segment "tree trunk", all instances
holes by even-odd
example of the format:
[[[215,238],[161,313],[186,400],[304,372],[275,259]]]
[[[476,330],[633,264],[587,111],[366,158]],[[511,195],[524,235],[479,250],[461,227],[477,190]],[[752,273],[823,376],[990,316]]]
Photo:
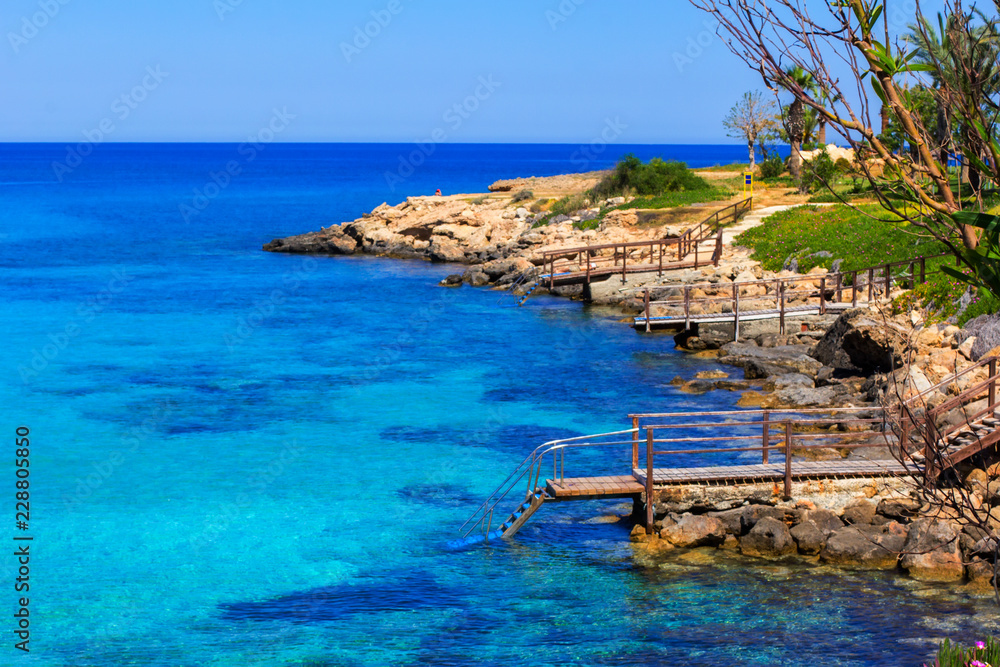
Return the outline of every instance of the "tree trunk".
[[[788,133],[791,146],[791,151],[790,170],[794,179],[800,179],[802,163],[801,147],[803,139],[804,127],[804,104],[796,98],[789,107]]]
[[[803,161],[801,150],[801,141],[793,140],[791,144],[791,156],[789,164],[789,169],[794,179],[798,180],[800,178]]]
[[[752,139],[748,139],[749,163],[749,169],[751,172],[754,171],[756,165],[755,146],[755,141]]]
[[[817,142],[821,147],[826,146],[827,142],[827,129],[825,120],[821,119],[818,124],[817,138]]]

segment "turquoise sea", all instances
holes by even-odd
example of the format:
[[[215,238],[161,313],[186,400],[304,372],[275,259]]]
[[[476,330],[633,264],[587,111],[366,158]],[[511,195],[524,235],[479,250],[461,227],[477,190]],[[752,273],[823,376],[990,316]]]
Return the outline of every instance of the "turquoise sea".
[[[235,145],[104,145],[66,172],[52,165],[66,160],[67,146],[0,145],[0,284],[3,290],[0,412],[10,451],[0,468],[0,541],[31,535],[30,592],[15,593],[15,547],[0,550],[0,624],[0,664],[52,666],[613,665],[920,665],[943,636],[969,641],[998,629],[993,603],[893,577],[783,564],[717,564],[696,554],[659,568],[635,562],[627,537],[630,526],[603,518],[629,510],[614,502],[544,509],[513,542],[460,548],[450,545],[467,516],[533,447],[553,438],[626,428],[628,412],[734,407],[736,394],[681,395],[668,382],[712,367],[674,352],[670,337],[639,336],[610,313],[543,296],[521,309],[496,291],[436,287],[455,267],[369,258],[301,258],[263,253],[263,242],[357,217],[384,201],[396,203],[407,195],[482,191],[495,179],[607,167],[626,152],[686,160],[695,167],[740,160],[742,147],[617,146],[582,164],[576,146],[440,146],[400,184],[386,178],[414,148],[389,145],[269,145],[251,154]],[[30,428],[30,526],[26,532],[15,529],[15,428]],[[30,654],[14,649],[18,597],[30,597]],[[234,160],[241,169],[227,180],[219,175]]]

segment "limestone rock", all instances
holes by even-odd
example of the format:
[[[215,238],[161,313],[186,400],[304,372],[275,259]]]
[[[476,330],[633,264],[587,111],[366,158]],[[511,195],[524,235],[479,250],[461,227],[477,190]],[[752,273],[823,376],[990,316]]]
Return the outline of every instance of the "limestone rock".
[[[795,554],[797,550],[796,544],[787,526],[782,522],[769,517],[765,517],[760,519],[747,535],[743,537],[740,544],[742,553],[748,556],[767,558],[779,558]]]
[[[726,530],[724,524],[719,519],[708,516],[686,514],[681,517],[679,521],[664,527],[660,533],[660,537],[681,548],[691,548],[707,546],[714,547],[722,546],[726,538]]]
[[[876,506],[867,500],[861,499],[856,499],[847,505],[842,515],[843,521],[849,525],[871,525],[876,516]]]
[[[802,520],[814,523],[826,536],[844,527],[844,523],[836,513],[830,510],[822,509],[818,509],[805,512]]]
[[[890,570],[896,568],[899,555],[905,542],[905,529],[897,523],[882,527],[862,526],[849,526],[837,531],[829,536],[825,547],[820,554],[821,560],[832,565],[848,568],[870,570]]]
[[[904,553],[900,561],[902,566],[913,577],[920,580],[945,582],[952,581],[961,581],[964,577],[964,569],[957,531],[949,523],[934,519],[922,519],[913,524],[903,548]]]
[[[436,262],[463,262],[465,259],[465,253],[455,242],[439,237],[434,237],[429,248],[431,259]]]
[[[804,521],[790,530],[790,534],[796,543],[800,552],[807,555],[818,555],[823,549],[826,543],[826,536],[813,521]]]
[[[807,356],[810,346],[792,345],[769,348],[762,348],[753,343],[729,343],[722,348],[725,355],[719,359],[724,363],[744,368],[746,379],[765,379],[769,377],[797,373],[813,377],[822,366],[817,360]]]
[[[892,498],[881,500],[879,503],[876,510],[878,514],[894,520],[907,520],[915,516],[919,511],[921,506],[920,502],[912,498]]]
[[[263,250],[270,252],[301,254],[353,255],[356,251],[358,244],[354,239],[335,228],[282,239],[276,239],[263,246]]]
[[[868,375],[877,372],[885,372],[901,366],[908,346],[907,333],[902,327],[890,321],[882,321],[865,309],[853,309],[842,314],[815,347],[811,354],[825,365],[839,369],[858,372]]]

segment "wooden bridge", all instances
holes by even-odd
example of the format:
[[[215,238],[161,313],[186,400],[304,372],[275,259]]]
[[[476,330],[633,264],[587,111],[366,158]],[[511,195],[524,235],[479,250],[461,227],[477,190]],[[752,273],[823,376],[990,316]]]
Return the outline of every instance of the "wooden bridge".
[[[912,289],[937,271],[928,271],[927,260],[945,256],[938,255],[882,265],[862,270],[727,284],[710,283],[643,289],[644,314],[634,319],[635,327],[650,332],[653,328],[690,329],[693,323],[733,323],[738,341],[741,322],[779,319],[779,333],[785,334],[787,317],[798,317],[839,312],[871,303],[891,293],[894,286]],[[674,293],[669,299],[651,300],[652,289],[659,289]]]
[[[996,401],[997,359],[991,357],[971,366],[891,409],[873,408],[720,411],[631,415],[631,429],[548,442],[532,451],[461,528],[467,538],[479,534],[487,539],[514,536],[545,503],[602,499],[645,498],[647,532],[652,530],[655,491],[671,485],[709,485],[736,486],[762,482],[782,485],[783,497],[790,498],[794,481],[905,476],[933,484],[946,471],[1000,442],[1000,405]],[[884,461],[859,458],[822,461],[806,460],[816,450],[843,452],[880,446],[871,441],[882,436],[895,457]],[[934,392],[945,390],[954,383],[970,382],[969,375],[986,368],[987,378],[929,411],[923,402]],[[960,408],[971,410],[966,423],[941,430],[938,423],[943,413]],[[523,501],[508,515],[499,506],[524,490]],[[576,476],[566,476],[567,458],[571,453],[578,468]],[[604,474],[582,475],[587,467],[601,470]],[[705,459],[727,459],[716,465],[703,465]],[[621,459],[618,464],[608,462],[609,451]],[[618,474],[608,474],[608,467],[619,468]]]
[[[748,198],[720,210],[679,236],[647,241],[617,243],[563,249],[543,252],[542,275],[526,275],[523,281],[514,284],[518,287],[530,279],[535,281],[529,290],[529,295],[538,285],[546,285],[551,289],[556,286],[586,284],[620,275],[624,281],[630,273],[655,272],[661,275],[667,271],[718,264],[722,250],[722,227],[738,220],[752,209],[753,199]]]

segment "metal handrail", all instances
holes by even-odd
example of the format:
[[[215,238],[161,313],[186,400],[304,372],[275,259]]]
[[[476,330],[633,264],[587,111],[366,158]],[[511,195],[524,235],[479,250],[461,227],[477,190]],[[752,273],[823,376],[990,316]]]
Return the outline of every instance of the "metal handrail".
[[[472,526],[464,533],[466,537],[476,530],[477,526],[482,526],[486,535],[490,534],[493,510],[508,497],[524,478],[530,472],[528,494],[532,491],[530,482],[540,474],[540,464],[548,453],[560,447],[583,440],[635,433],[637,429],[630,429],[621,431],[580,436],[572,438],[549,441],[535,448],[517,467],[490,495],[486,500],[461,527],[459,531],[465,531],[471,522]],[[624,444],[631,444],[631,440],[611,443],[586,443],[590,446],[606,446]],[[538,464],[538,473],[535,469]]]

